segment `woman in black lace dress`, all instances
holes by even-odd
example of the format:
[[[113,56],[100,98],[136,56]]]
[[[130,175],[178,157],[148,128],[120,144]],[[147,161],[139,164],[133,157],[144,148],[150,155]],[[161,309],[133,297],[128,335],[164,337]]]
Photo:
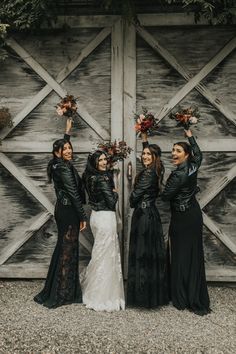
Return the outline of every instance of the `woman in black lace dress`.
[[[187,136],[190,144],[183,142],[175,143],[172,150],[172,154],[173,164],[177,167],[170,175],[168,179],[162,195],[163,200],[170,200],[171,210],[171,219],[169,231],[171,250],[171,299],[174,306],[178,309],[182,310],[186,308],[199,315],[204,315],[210,313],[208,293],[205,274],[204,259],[202,236],[203,221],[200,207],[195,197],[198,190],[197,183],[197,173],[202,161],[202,154],[192,134],[191,130],[184,130]]]
[[[71,120],[67,119],[67,129],[63,139],[56,140],[53,145],[53,157],[48,166],[48,176],[50,181],[53,180],[57,199],[55,210],[55,218],[58,230],[58,239],[51,261],[44,288],[41,292],[34,297],[35,301],[49,308],[55,308],[59,306],[76,302],[82,302],[82,296],[79,278],[78,264],[79,260],[79,231],[83,230],[86,226],[86,216],[82,204],[85,203],[85,198],[81,179],[76,170],[71,162],[72,158],[72,147],[68,133],[71,126]]]
[[[158,145],[154,144],[148,144],[146,134],[142,133],[143,143],[142,161],[144,168],[136,177],[134,188],[130,197],[130,204],[134,211],[132,218],[130,238],[128,272],[127,297],[127,305],[150,308],[152,308],[167,304],[169,300],[168,286],[167,253],[165,246],[161,221],[155,202],[159,194],[164,172],[164,168],[160,158],[161,156],[161,151]]]

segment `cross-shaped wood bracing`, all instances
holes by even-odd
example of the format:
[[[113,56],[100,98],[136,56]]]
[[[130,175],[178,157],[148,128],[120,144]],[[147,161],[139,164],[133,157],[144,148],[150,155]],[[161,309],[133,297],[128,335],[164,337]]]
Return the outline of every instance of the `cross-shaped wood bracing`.
[[[87,57],[111,32],[111,28],[108,27],[103,29],[81,52],[76,58],[72,59],[70,63],[59,73],[56,80],[21,46],[12,38],[8,39],[7,44],[46,82],[46,86],[37,93],[24,108],[23,110],[16,115],[13,120],[13,126],[2,129],[0,135],[0,139],[4,139],[12,130],[16,128],[19,123],[53,90],[61,97],[64,97],[67,93],[60,85],[69,75],[74,70],[79,66],[83,59]],[[37,216],[37,218],[33,217],[29,228],[17,235],[17,241],[13,235],[8,235],[8,241],[6,248],[2,250],[2,253],[0,257],[0,265],[4,264],[28,239],[48,221],[53,213],[54,207],[45,195],[36,187],[31,179],[25,176],[21,169],[14,164],[2,151],[0,154],[0,162],[34,197],[44,206],[47,211]],[[104,140],[109,139],[109,133],[88,113],[84,107],[80,103],[78,111],[79,114],[90,127]],[[80,240],[81,244],[90,252],[92,247],[91,243],[81,233]]]
[[[0,265],[4,264],[26,241],[50,219],[53,211],[53,206],[47,198],[21,170],[11,161],[7,157],[4,152],[11,151],[11,142],[5,142],[4,139],[25,117],[37,107],[48,94],[54,90],[60,97],[64,97],[67,93],[64,88],[60,85],[80,64],[107,36],[111,34],[111,27],[106,27],[67,65],[58,74],[55,79],[28,53],[11,37],[8,41],[8,45],[47,83],[29,102],[22,111],[17,114],[13,121],[15,125],[11,128],[4,128],[0,133],[0,139],[2,139],[2,146],[0,146],[0,162],[44,207],[46,211],[31,219],[30,227],[25,230],[23,224],[16,241],[14,232],[8,235],[8,243],[0,258]],[[228,119],[232,123],[236,126],[236,119],[234,114],[230,110],[219,98],[214,96],[201,82],[214,68],[236,48],[236,38],[234,38],[228,43],[202,68],[198,74],[193,77],[186,69],[181,66],[171,53],[161,46],[155,38],[141,26],[137,25],[135,29],[138,34],[184,78],[187,82],[176,94],[160,111],[158,116],[161,121],[191,90],[195,89],[204,97]],[[222,178],[218,181],[211,190],[204,191],[200,197],[200,205],[203,208],[231,181],[236,177],[236,168],[234,167]],[[232,252],[236,254],[236,246],[224,232],[218,228],[208,216],[203,212],[204,223],[216,237],[222,241]],[[79,108],[79,114],[90,127],[104,140],[110,139],[107,131],[99,125],[80,103]],[[122,87],[122,79],[119,83],[119,88],[113,86],[117,84],[114,79],[112,86],[114,91],[119,91],[119,102],[123,101],[121,91]],[[82,234],[80,240],[86,249],[91,250],[91,244]],[[117,55],[117,66],[119,66],[120,54],[114,53],[113,58]],[[115,28],[114,32],[117,33],[117,41],[123,40]],[[118,107],[120,113],[126,112],[125,108],[126,104],[124,99],[124,110]],[[117,103],[113,101],[113,111],[117,111]],[[134,105],[132,97],[136,97],[133,93],[129,103],[130,106]],[[208,143],[209,147],[214,146],[215,151],[215,141]],[[27,151],[27,146],[22,145],[22,151]],[[45,153],[45,145],[41,150]],[[230,151],[235,151],[235,145]],[[226,145],[225,150],[229,152]],[[134,31],[134,26],[132,26],[132,31]],[[131,36],[133,41],[135,36]],[[16,146],[13,141],[12,146]],[[113,29],[117,26],[115,23]]]
[[[219,98],[214,96],[201,82],[210,72],[236,48],[236,37],[230,40],[194,77],[184,68],[180,64],[171,53],[170,53],[163,47],[159,43],[149,32],[139,25],[136,25],[136,30],[143,39],[177,71],[181,76],[185,78],[187,82],[170,100],[167,104],[163,106],[157,116],[158,120],[161,121],[184,97],[194,89],[195,89],[204,97],[228,119],[232,123],[236,126],[236,118],[234,113],[229,108],[225,106]],[[202,209],[231,181],[236,177],[236,166],[234,166],[226,175],[217,182],[211,190],[204,191],[203,195],[201,196],[200,203]],[[203,220],[206,227],[231,251],[236,255],[236,246],[226,234],[217,226],[213,222],[203,211]]]

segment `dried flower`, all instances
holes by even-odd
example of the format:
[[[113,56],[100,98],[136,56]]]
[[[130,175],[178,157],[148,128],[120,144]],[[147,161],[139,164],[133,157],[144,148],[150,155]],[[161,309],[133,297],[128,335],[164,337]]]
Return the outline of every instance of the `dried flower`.
[[[189,127],[191,124],[195,124],[198,122],[200,115],[197,107],[193,107],[185,108],[185,109],[180,106],[179,105],[176,111],[172,111],[169,116],[170,118],[175,120],[178,123],[177,126],[181,126],[185,128],[183,129],[189,129]]]
[[[76,98],[72,95],[66,95],[56,106],[56,111],[59,116],[63,116],[72,117],[76,112],[78,107],[77,106],[77,102],[78,98]]]
[[[157,120],[152,113],[147,110],[147,108],[143,107],[142,106],[143,113],[139,114],[135,114],[135,118],[134,116],[136,122],[135,127],[135,129],[137,133],[141,133],[145,132],[149,133],[157,129],[158,127],[158,122]]]
[[[128,157],[132,150],[130,147],[128,147],[126,142],[124,141],[120,141],[116,140],[113,142],[101,143],[98,145],[98,149],[100,149],[107,153],[108,157],[108,163],[112,164],[113,163],[120,160],[123,160]]]

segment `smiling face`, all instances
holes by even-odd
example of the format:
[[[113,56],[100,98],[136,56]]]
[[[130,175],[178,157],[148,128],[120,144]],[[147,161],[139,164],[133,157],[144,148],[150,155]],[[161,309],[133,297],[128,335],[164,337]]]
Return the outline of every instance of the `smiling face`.
[[[151,165],[153,161],[153,157],[149,148],[144,148],[143,152],[142,153],[142,161],[145,167],[147,167]]]
[[[65,143],[67,144],[64,144],[62,152],[62,158],[67,161],[70,161],[72,158],[72,148],[70,144],[69,143]]]
[[[107,167],[107,158],[105,154],[101,154],[99,158],[98,159],[98,165],[97,169],[100,171],[106,171]]]
[[[172,163],[176,166],[180,165],[181,164],[187,160],[189,156],[189,154],[184,151],[183,147],[177,144],[175,144],[172,149]]]

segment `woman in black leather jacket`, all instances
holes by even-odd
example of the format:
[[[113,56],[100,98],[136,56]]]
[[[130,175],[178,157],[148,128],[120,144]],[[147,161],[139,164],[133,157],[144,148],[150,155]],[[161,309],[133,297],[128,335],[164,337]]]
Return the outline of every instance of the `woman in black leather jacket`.
[[[72,146],[70,142],[70,136],[68,133],[71,127],[71,120],[67,119],[67,129],[63,139],[56,140],[53,145],[53,159],[49,162],[47,171],[50,183],[53,179],[57,200],[55,210],[55,218],[58,230],[58,239],[51,261],[44,288],[39,294],[34,297],[35,301],[49,308],[55,308],[62,305],[77,302],[82,302],[82,295],[79,278],[78,264],[79,260],[79,231],[83,230],[86,226],[86,215],[81,204],[85,204],[85,194],[82,185],[82,181],[72,163]]]
[[[86,168],[83,177],[89,199],[89,203],[92,209],[90,220],[90,224],[94,239],[94,243],[90,262],[86,270],[85,279],[82,283],[83,301],[87,308],[91,308],[97,311],[111,311],[124,309],[125,305],[122,273],[121,269],[120,252],[117,231],[116,215],[115,213],[118,194],[114,187],[113,177],[112,172],[107,169],[107,156],[103,151],[99,150],[89,155]]]
[[[177,167],[170,175],[168,179],[164,190],[162,194],[162,199],[170,201],[171,211],[171,219],[169,231],[171,249],[170,253],[171,263],[171,299],[174,306],[181,310],[186,308],[199,315],[204,315],[210,312],[208,294],[205,274],[202,235],[203,221],[200,207],[195,197],[198,190],[197,183],[197,173],[202,161],[202,154],[190,130],[185,130],[190,145],[185,142],[179,142],[174,144],[172,151],[173,164]]]
[[[144,167],[136,177],[133,191],[130,196],[130,205],[134,210],[131,225],[129,253],[127,296],[127,304],[133,306],[152,308],[169,303],[168,283],[167,260],[167,252],[165,246],[161,221],[159,213],[155,203],[160,191],[164,172],[164,167],[161,161],[161,151],[158,145],[154,144],[148,144],[146,134],[142,134],[143,142],[142,163]]]

